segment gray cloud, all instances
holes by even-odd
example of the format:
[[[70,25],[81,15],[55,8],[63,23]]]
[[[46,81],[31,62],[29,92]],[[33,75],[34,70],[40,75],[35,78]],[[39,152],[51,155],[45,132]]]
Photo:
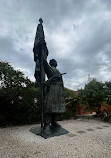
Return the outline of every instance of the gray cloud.
[[[0,26],[0,59],[9,61],[16,69],[18,68],[21,70],[33,80],[34,68],[33,54],[32,50],[38,20],[41,16],[44,20],[44,28],[46,40],[48,46],[49,52],[48,60],[54,57],[58,62],[58,67],[61,72],[68,72],[64,77],[65,86],[76,90],[76,89],[84,86],[88,79],[88,74],[91,74],[91,76],[96,78],[100,81],[110,80],[111,78],[110,72],[111,68],[111,52],[110,54],[111,46],[111,20],[110,1],[98,0],[99,1],[93,0],[90,1],[86,0],[63,0],[61,1],[57,0],[53,1],[47,0],[34,0],[30,1],[30,0],[25,1],[19,0],[19,2],[16,0],[10,0],[6,2],[5,0],[0,0],[0,17],[1,21]]]

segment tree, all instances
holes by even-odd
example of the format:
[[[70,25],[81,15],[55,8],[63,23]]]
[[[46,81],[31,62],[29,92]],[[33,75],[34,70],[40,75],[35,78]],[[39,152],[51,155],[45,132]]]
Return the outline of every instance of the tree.
[[[0,87],[0,110],[0,123],[4,124],[15,123],[27,123],[35,121],[37,121],[41,118],[39,116],[40,111],[39,104],[39,91],[36,87],[35,89],[35,83],[31,82],[27,77],[24,77],[24,74],[21,72],[17,70],[14,70],[12,66],[9,63],[1,61],[0,64],[0,80],[1,78]],[[37,98],[38,102],[36,105],[34,102],[34,98]]]
[[[29,85],[30,83],[31,85],[31,82],[27,77],[25,78],[23,73],[18,70],[14,70],[12,66],[7,62],[0,61],[0,80],[1,80],[0,84],[0,88],[12,88],[12,89],[16,87],[25,87]]]
[[[76,97],[73,90],[66,88],[65,89],[65,95],[67,98],[70,97],[75,98]]]
[[[105,83],[105,86],[104,86],[106,90],[106,97],[107,103],[111,105],[111,81],[108,82],[107,80]]]
[[[94,110],[96,106],[98,109],[97,111],[99,114],[100,110],[101,104],[105,99],[106,101],[106,90],[104,86],[104,83],[96,81],[96,79],[93,79],[93,80],[89,82],[89,83],[85,85],[84,89],[80,90],[79,92],[81,100],[81,102],[83,106],[87,106],[85,107],[90,110]]]

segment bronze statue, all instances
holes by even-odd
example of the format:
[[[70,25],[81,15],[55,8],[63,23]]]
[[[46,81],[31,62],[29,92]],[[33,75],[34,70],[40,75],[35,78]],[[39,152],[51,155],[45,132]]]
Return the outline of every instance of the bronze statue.
[[[56,128],[60,127],[60,126],[56,121],[56,117],[57,113],[61,113],[65,112],[65,104],[64,91],[64,87],[62,77],[62,75],[56,67],[57,67],[57,63],[55,59],[51,59],[53,60],[50,60],[49,65],[45,59],[44,62],[44,68],[45,72],[47,75],[48,79],[45,83],[45,94],[44,111],[44,115],[45,121],[44,128],[44,132],[50,132],[50,125]]]
[[[56,117],[57,113],[61,113],[65,112],[65,106],[64,91],[64,87],[62,77],[62,75],[56,67],[57,67],[57,63],[55,59],[50,60],[50,62],[48,65],[47,61],[48,51],[47,46],[45,40],[44,32],[42,22],[43,24],[43,20],[40,18],[39,20],[40,24],[38,24],[36,33],[33,51],[34,53],[34,61],[36,62],[35,73],[36,82],[37,82],[40,89],[41,95],[41,128],[39,129],[37,128],[33,130],[34,129],[31,130],[32,132],[42,136],[42,137],[47,138],[53,136],[57,136],[59,135],[68,133],[68,131],[62,128],[56,121]],[[48,79],[49,80],[45,81],[45,74],[47,75]]]

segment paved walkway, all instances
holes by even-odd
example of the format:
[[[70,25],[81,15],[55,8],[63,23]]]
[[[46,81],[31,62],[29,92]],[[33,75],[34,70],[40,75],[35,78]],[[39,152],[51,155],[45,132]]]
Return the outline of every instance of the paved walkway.
[[[23,126],[11,127],[0,129],[0,158],[111,158],[111,124],[109,124],[94,120],[87,120],[77,119],[79,120],[75,120],[61,121],[59,122],[62,126],[70,132],[69,134],[51,138],[47,139],[35,135],[29,131],[31,128],[36,126],[38,125],[31,125]]]

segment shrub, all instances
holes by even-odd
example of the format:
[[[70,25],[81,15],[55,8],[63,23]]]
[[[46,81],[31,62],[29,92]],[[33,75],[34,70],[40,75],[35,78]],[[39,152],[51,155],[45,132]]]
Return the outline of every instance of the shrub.
[[[103,102],[100,109],[101,113],[102,114],[100,114],[102,119],[106,121],[109,120],[109,119],[111,115],[111,105],[110,105],[105,102]]]

